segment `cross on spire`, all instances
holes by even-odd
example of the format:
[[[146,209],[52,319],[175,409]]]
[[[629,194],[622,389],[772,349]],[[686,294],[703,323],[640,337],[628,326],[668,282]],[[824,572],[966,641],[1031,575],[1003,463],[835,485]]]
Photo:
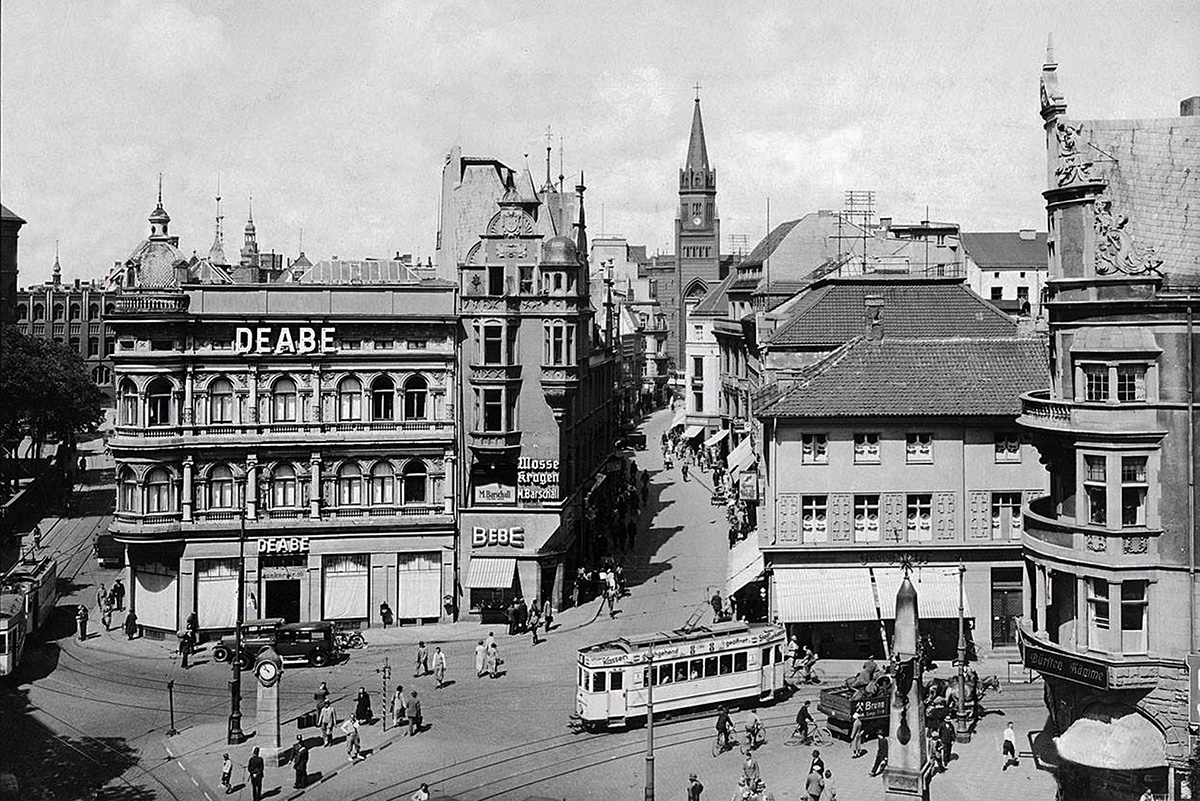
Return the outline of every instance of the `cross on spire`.
[[[700,91],[702,87],[698,81],[693,87],[696,93],[695,100],[698,102],[700,98]]]

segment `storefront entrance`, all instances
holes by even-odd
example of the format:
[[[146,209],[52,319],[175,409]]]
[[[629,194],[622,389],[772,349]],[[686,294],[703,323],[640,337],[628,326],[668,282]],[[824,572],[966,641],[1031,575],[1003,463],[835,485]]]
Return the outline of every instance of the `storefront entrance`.
[[[1015,646],[1017,639],[1017,631],[1022,613],[1022,593],[1021,568],[992,568],[992,647]]]
[[[303,556],[295,557],[264,557],[260,563],[261,586],[263,602],[261,616],[267,618],[281,618],[286,622],[301,622],[301,581],[305,576],[307,559]]]

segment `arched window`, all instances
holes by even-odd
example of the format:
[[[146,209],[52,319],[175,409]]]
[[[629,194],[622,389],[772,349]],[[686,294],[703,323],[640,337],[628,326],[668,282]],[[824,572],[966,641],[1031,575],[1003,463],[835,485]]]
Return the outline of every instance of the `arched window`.
[[[115,313],[116,308],[115,304],[110,302],[105,304],[105,314],[110,315]]]
[[[146,482],[147,486],[147,513],[157,513],[173,511],[171,476],[167,470],[161,467],[156,467],[148,474]]]
[[[17,305],[17,316],[18,320],[26,320],[28,317],[28,306],[23,303]]]
[[[69,307],[69,320],[79,320],[82,316],[82,309],[79,303],[71,303]]]
[[[394,400],[395,390],[394,383],[389,376],[379,376],[371,384],[371,410],[372,420],[381,421],[389,421],[394,419]]]
[[[65,310],[63,304],[59,303],[55,303],[52,308],[53,320],[60,320],[64,319]]]
[[[362,419],[361,407],[362,397],[362,384],[356,377],[346,377],[338,384],[338,421],[358,421]]]
[[[272,508],[292,508],[298,506],[297,481],[297,475],[295,469],[290,465],[279,465],[272,474]]]
[[[338,506],[357,506],[362,504],[362,470],[356,463],[347,463],[340,468],[337,475],[338,501]]]
[[[227,379],[219,378],[211,382],[209,386],[209,423],[233,423],[234,398],[232,383]]]
[[[44,305],[40,303],[36,303],[33,307],[33,321],[40,321],[45,319],[45,309]]]
[[[209,509],[232,509],[234,505],[234,479],[232,471],[228,465],[218,465],[211,470],[209,478]]]
[[[427,498],[427,483],[428,475],[424,462],[418,459],[412,459],[403,467],[403,503],[408,504],[425,503]]]
[[[70,337],[68,341],[68,345],[72,351],[77,353],[81,353],[81,339],[78,337]]]
[[[404,416],[406,420],[426,420],[427,402],[427,382],[422,376],[412,376],[404,384]]]
[[[121,470],[119,481],[119,511],[134,513],[140,511],[140,489],[134,471],[126,467]]]
[[[100,316],[100,306],[96,303],[91,303],[88,307],[88,316],[89,320],[97,320]]]
[[[119,424],[136,427],[139,423],[139,401],[136,386],[132,380],[126,378],[121,383],[119,390]]]
[[[169,379],[160,376],[152,381],[147,390],[147,426],[169,426],[174,423],[173,404],[172,396],[173,392],[173,386]]]
[[[395,503],[395,481],[394,470],[391,464],[386,462],[381,462],[372,467],[370,480],[371,490],[371,505],[391,505]]]
[[[295,422],[297,418],[297,391],[295,382],[288,377],[283,377],[275,381],[272,387],[272,422]]]

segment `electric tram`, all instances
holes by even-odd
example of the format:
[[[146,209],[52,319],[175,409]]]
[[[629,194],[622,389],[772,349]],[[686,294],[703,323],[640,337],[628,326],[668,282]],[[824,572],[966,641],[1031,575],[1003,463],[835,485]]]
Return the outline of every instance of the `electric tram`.
[[[9,675],[15,670],[21,659],[28,637],[42,628],[57,602],[57,562],[52,558],[46,557],[39,560],[25,560],[14,566],[3,578],[0,588],[0,676]]]
[[[740,622],[726,622],[710,626],[651,633],[599,643],[578,651],[576,717],[587,729],[619,728],[646,717],[651,690],[655,716],[677,714],[723,704],[732,705],[755,701],[770,703],[784,688],[783,646],[786,638],[784,627],[773,625],[753,626]]]

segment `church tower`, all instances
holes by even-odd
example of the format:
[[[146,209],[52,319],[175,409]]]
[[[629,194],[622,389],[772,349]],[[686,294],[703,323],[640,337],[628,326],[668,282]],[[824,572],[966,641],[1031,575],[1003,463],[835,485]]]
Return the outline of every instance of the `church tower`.
[[[684,364],[687,317],[702,297],[723,278],[719,250],[720,228],[716,205],[716,170],[710,167],[703,127],[699,95],[697,90],[685,166],[679,171],[679,206],[676,220],[675,245],[678,296],[677,315],[677,364]]]

